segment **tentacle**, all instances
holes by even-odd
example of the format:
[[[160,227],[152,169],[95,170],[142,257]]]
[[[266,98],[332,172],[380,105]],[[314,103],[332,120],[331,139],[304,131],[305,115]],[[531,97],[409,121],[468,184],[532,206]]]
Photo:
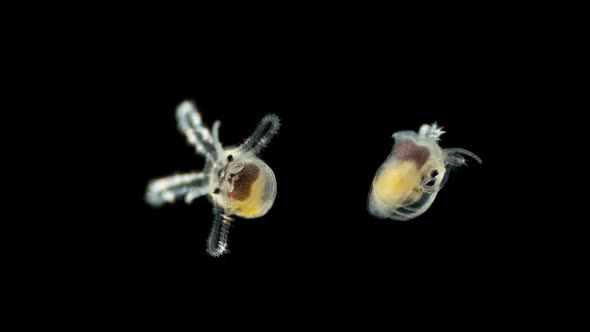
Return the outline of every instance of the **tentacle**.
[[[276,133],[277,133],[280,126],[280,121],[278,115],[270,114],[263,117],[253,134],[238,148],[243,154],[251,152],[256,154],[262,150],[271,140]]]
[[[210,193],[210,189],[207,183],[202,184],[204,185],[194,186],[190,186],[190,187],[184,198],[186,204],[191,204],[193,200],[197,199],[198,198],[209,194]]]
[[[447,148],[443,150],[445,157],[445,162],[452,166],[461,166],[466,164],[466,161],[463,155],[472,158],[480,164],[482,164],[482,160],[475,154],[467,150],[460,148]]]
[[[219,130],[221,123],[221,122],[217,120],[213,124],[212,128],[213,134],[212,139],[213,137],[213,141],[212,141],[218,157],[223,155],[224,150],[219,138]]]
[[[223,255],[228,252],[227,246],[228,239],[228,235],[230,226],[233,219],[225,215],[219,208],[214,208],[214,217],[213,222],[209,236],[207,242],[207,253],[214,257],[219,257]]]
[[[164,205],[166,203],[172,203],[183,197],[189,203],[196,198],[207,193],[208,179],[206,175],[201,172],[190,172],[192,173],[178,174],[153,180],[149,182],[146,192],[145,199],[151,205],[157,207]]]
[[[189,144],[193,145],[198,153],[212,160],[216,160],[218,155],[214,141],[209,130],[202,122],[201,116],[193,102],[189,101],[183,101],[177,108],[176,113],[178,128],[186,137]]]

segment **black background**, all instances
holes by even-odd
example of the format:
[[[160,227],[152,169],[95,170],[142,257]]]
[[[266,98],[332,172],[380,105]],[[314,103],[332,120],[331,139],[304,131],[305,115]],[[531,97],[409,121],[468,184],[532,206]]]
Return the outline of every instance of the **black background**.
[[[584,214],[586,124],[582,111],[588,109],[587,84],[571,82],[397,82],[355,81],[277,82],[88,81],[3,83],[1,138],[3,143],[4,209],[0,223],[3,286],[144,287],[441,287],[454,286],[479,287],[571,287],[588,285],[587,258],[590,251],[588,223]],[[203,163],[176,128],[174,109],[185,98],[196,100],[206,123],[221,119],[221,141],[231,146],[248,137],[264,114],[274,113],[282,117],[282,129],[260,156],[275,170],[279,192],[273,208],[263,219],[237,221],[230,234],[230,254],[216,260],[205,255],[205,243],[212,217],[210,204],[204,197],[187,206],[181,203],[153,210],[142,201],[148,179],[176,172],[201,169]],[[431,208],[419,218],[408,222],[375,219],[366,212],[366,198],[374,173],[390,152],[393,131],[418,129],[421,124],[435,121],[446,128],[440,146],[465,148],[481,156],[484,165],[472,163],[453,172]]]

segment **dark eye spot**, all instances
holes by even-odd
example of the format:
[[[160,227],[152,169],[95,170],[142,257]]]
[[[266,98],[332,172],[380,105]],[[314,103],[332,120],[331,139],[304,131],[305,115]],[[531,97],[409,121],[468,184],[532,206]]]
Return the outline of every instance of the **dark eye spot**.
[[[218,194],[220,191],[219,187],[218,189],[217,187],[213,192],[214,194]]]
[[[439,174],[437,170],[433,170],[430,175],[431,178],[434,178]]]
[[[227,159],[229,162],[233,161],[233,155],[228,155]]]

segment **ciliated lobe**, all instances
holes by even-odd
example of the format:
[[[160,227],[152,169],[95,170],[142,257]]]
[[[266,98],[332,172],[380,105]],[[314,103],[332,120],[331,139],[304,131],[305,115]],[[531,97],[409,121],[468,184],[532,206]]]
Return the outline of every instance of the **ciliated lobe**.
[[[258,166],[252,163],[247,163],[238,173],[234,174],[230,174],[230,178],[229,181],[233,183],[233,191],[229,192],[228,196],[234,200],[243,201],[247,200],[250,196],[252,184],[257,180],[260,175],[260,170]]]

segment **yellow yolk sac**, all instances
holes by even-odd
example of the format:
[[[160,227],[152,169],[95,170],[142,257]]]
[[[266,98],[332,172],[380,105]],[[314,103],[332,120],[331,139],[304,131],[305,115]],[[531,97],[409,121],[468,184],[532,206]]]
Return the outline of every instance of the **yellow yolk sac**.
[[[266,214],[272,205],[276,194],[276,181],[273,171],[265,164],[259,160],[255,163],[248,163],[236,174],[232,176],[230,181],[233,183],[233,191],[228,192],[228,195],[233,213],[243,218],[256,218]]]
[[[408,199],[420,194],[422,192],[418,187],[421,178],[414,163],[408,162],[395,162],[384,166],[380,172],[375,178],[373,184],[373,194],[378,210],[386,210],[386,206],[403,206]]]

